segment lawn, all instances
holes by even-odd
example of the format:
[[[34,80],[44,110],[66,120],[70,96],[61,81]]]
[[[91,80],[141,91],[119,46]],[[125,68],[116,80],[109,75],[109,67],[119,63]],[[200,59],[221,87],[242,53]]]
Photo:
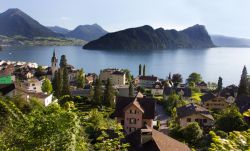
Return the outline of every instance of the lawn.
[[[201,100],[200,96],[204,95],[202,94],[204,93],[193,93],[191,98],[199,102],[201,101]]]

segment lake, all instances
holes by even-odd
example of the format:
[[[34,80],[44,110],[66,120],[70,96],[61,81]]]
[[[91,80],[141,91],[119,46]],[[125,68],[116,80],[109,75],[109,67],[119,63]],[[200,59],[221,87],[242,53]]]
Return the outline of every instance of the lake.
[[[54,49],[56,50],[56,54],[58,58],[64,53],[67,57],[68,63],[78,68],[83,68],[88,73],[92,72],[99,73],[101,69],[108,68],[128,68],[134,76],[138,74],[138,64],[146,64],[146,74],[151,75],[153,74],[161,78],[166,78],[170,72],[172,73],[179,73],[183,75],[184,79],[186,79],[190,73],[195,72],[200,73],[205,81],[217,82],[219,76],[223,77],[223,82],[224,86],[234,83],[234,84],[238,85],[243,66],[245,65],[250,68],[250,48],[222,48],[224,47],[207,49],[188,49],[166,50],[136,51],[137,52],[129,51],[108,51],[88,50],[84,50],[79,46],[37,46],[33,47],[7,47],[0,51],[0,59],[5,60],[35,62],[42,65],[50,65],[52,54]]]

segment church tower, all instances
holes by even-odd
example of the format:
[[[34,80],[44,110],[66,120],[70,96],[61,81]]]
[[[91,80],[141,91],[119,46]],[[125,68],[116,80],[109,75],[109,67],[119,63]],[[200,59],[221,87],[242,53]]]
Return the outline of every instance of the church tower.
[[[51,66],[52,76],[52,80],[54,78],[55,74],[55,73],[57,70],[57,61],[58,61],[55,54],[55,50],[54,49],[53,55],[51,61]]]

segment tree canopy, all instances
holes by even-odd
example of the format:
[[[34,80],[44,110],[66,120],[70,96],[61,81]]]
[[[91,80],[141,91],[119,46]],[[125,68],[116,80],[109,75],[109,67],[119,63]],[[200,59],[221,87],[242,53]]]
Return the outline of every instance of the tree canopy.
[[[191,83],[192,82],[196,84],[202,82],[202,76],[199,74],[195,72],[194,72],[190,74],[187,80],[187,83]]]
[[[46,77],[42,84],[42,88],[41,86],[43,92],[45,92],[49,94],[53,91],[52,85],[49,79],[47,78]]]

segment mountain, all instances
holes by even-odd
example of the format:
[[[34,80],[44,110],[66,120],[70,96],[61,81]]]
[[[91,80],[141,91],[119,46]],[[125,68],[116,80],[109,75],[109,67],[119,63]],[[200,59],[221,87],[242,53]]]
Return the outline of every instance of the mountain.
[[[57,33],[65,35],[66,34],[70,32],[71,31],[67,29],[62,27],[56,26],[49,26],[46,28],[48,28],[54,32]]]
[[[214,43],[216,46],[227,47],[250,47],[250,39],[240,38],[231,37],[220,35],[211,35],[211,38]]]
[[[77,27],[72,31],[65,35],[68,37],[90,41],[97,39],[108,33],[108,32],[103,29],[102,27],[97,24],[92,24],[94,25],[81,25]]]
[[[102,37],[96,40],[90,42],[83,46],[84,49],[112,50],[140,50],[165,49],[186,48],[206,48],[215,47],[205,27],[206,26],[198,25],[193,26],[181,31],[173,30],[165,30],[162,28],[154,29],[146,24],[145,26],[134,28],[127,29],[113,33],[109,33]]]
[[[19,35],[31,38],[36,37],[51,37],[62,36],[59,34],[55,33],[49,29],[42,25],[38,22],[20,10],[18,9],[8,9],[8,10],[0,14],[0,35],[10,36]]]

